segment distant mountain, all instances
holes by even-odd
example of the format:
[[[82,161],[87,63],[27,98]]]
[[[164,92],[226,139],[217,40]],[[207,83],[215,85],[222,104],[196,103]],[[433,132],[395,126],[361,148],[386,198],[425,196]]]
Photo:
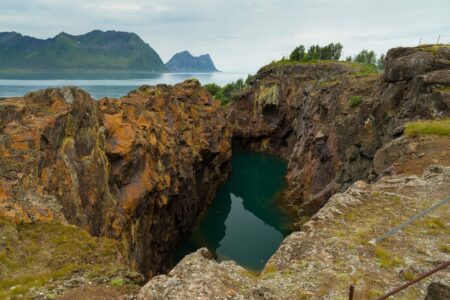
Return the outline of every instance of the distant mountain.
[[[165,64],[171,72],[218,72],[209,54],[207,54],[196,57],[187,51],[183,51],[176,54]]]
[[[95,30],[86,34],[77,36],[65,33],[61,33],[53,38],[43,40],[22,35],[15,32],[0,32],[0,71],[22,71],[69,71],[73,70],[82,71],[86,70],[117,71],[146,71],[163,72],[168,70],[158,54],[136,34],[124,32]]]

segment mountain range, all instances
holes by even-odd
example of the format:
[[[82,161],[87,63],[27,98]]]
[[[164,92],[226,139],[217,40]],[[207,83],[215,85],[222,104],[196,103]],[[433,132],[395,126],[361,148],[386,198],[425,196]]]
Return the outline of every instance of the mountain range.
[[[203,55],[195,58],[186,51],[177,54],[165,65],[156,51],[136,34],[127,32],[95,30],[82,35],[71,35],[63,32],[50,39],[40,39],[28,36],[15,32],[0,32],[0,72],[53,72],[82,71],[128,71],[151,72],[179,72],[183,71],[196,72],[212,72],[216,70],[209,55]]]

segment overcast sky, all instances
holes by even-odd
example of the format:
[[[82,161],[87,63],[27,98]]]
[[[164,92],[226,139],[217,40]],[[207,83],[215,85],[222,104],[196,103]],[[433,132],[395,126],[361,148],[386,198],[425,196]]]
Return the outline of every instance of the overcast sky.
[[[82,34],[94,29],[128,31],[136,32],[159,53],[165,62],[174,54],[182,50],[188,50],[195,55],[210,53],[217,67],[223,71],[254,72],[261,66],[290,53],[296,45],[326,44],[330,42],[341,42],[344,46],[343,56],[352,55],[364,48],[381,53],[392,47],[417,45],[421,37],[423,43],[435,43],[440,33],[442,42],[450,43],[450,0],[213,0],[12,0],[0,0],[0,31],[14,31],[41,38],[49,38],[63,31],[72,34]]]

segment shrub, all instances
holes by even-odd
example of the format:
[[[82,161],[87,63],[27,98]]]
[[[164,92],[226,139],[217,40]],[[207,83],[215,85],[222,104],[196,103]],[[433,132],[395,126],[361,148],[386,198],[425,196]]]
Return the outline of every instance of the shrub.
[[[245,81],[241,78],[234,82],[229,83],[222,87],[214,83],[204,85],[204,88],[208,90],[212,94],[214,98],[221,101],[222,105],[228,105],[233,99],[240,90],[250,84],[254,77],[249,74]]]
[[[110,283],[111,283],[112,286],[118,287],[122,287],[124,284],[124,282],[122,278],[116,278],[112,279]]]
[[[362,96],[353,96],[349,98],[348,104],[350,108],[353,108],[359,106],[362,102]]]

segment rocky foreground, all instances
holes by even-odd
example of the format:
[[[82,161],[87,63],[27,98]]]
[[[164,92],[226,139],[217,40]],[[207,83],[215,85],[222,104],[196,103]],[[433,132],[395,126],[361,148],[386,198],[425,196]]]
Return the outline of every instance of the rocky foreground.
[[[449,234],[450,209],[442,209],[415,223],[400,233],[376,245],[369,244],[370,240],[379,236],[419,212],[429,207],[439,200],[450,195],[450,167],[431,165],[422,176],[401,175],[386,177],[373,184],[358,181],[343,193],[338,193],[331,197],[327,204],[299,231],[288,236],[269,262],[262,273],[258,275],[246,270],[230,261],[217,263],[207,249],[201,249],[183,259],[169,274],[155,277],[141,289],[138,299],[324,299],[348,299],[348,289],[351,284],[356,286],[356,299],[374,299],[403,283],[450,259]],[[446,284],[450,284],[450,271],[446,270],[436,274],[400,294],[399,299],[423,299],[428,285],[432,282],[439,281]]]
[[[94,100],[83,91],[75,88],[50,89],[0,101],[0,298],[71,299],[125,299],[137,297],[142,299],[345,299],[349,284],[355,284],[359,299],[370,299],[449,259],[449,211],[448,206],[415,223],[397,235],[374,246],[368,241],[450,194],[450,137],[443,132],[408,133],[408,123],[423,119],[445,119],[450,117],[450,46],[424,46],[415,48],[396,48],[387,53],[385,75],[380,75],[366,66],[345,62],[277,63],[264,67],[226,111],[194,80],[171,86],[142,87],[123,98]],[[228,176],[232,145],[236,149],[248,149],[276,154],[288,160],[288,188],[284,196],[285,203],[298,213],[298,230],[286,239],[260,274],[255,274],[231,262],[217,263],[205,248],[186,257],[166,275],[154,276],[169,272],[169,256],[178,240],[194,225],[199,214],[208,207],[218,186]],[[422,299],[431,280],[449,285],[449,270],[444,270],[399,296],[405,299]]]

